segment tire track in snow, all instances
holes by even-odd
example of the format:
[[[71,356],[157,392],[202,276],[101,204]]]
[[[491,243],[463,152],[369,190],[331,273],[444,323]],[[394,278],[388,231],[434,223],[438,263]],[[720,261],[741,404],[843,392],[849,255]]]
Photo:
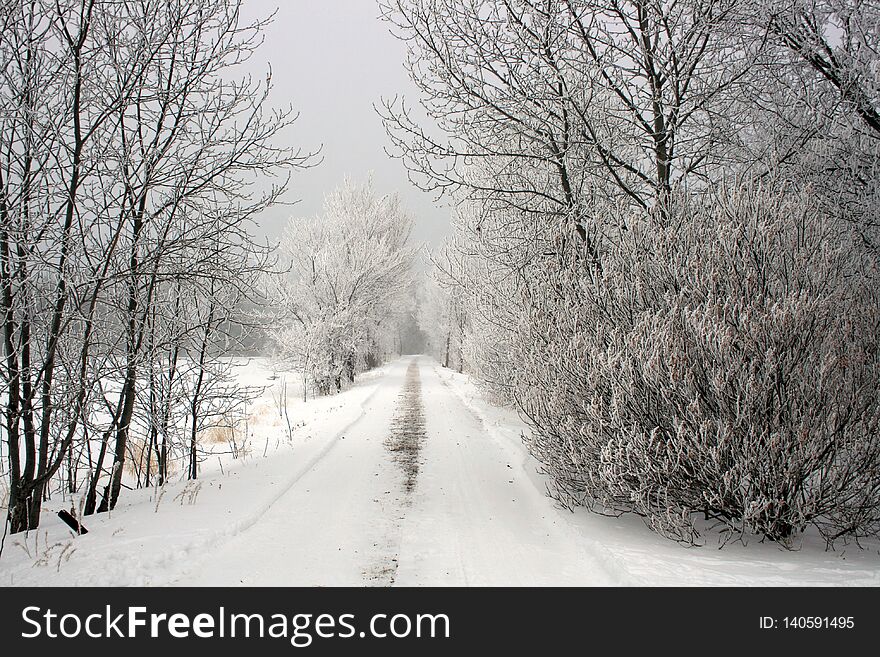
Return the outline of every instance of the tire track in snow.
[[[365,578],[375,586],[391,586],[395,583],[399,554],[401,522],[404,518],[404,508],[409,507],[419,472],[421,447],[426,435],[424,410],[422,402],[421,385],[418,361],[413,359],[407,369],[405,380],[400,393],[396,411],[391,423],[391,431],[384,444],[399,472],[402,477],[403,498],[401,502],[402,509],[396,509],[395,519],[385,538],[386,552],[394,556],[387,556],[364,571]]]
[[[425,436],[425,421],[421,395],[421,386],[418,363],[414,360],[408,368],[404,385],[399,399],[397,413],[392,421],[391,434],[385,442],[385,447],[392,455],[393,460],[404,475],[404,489],[408,500],[415,486],[420,464],[419,458],[421,446]]]

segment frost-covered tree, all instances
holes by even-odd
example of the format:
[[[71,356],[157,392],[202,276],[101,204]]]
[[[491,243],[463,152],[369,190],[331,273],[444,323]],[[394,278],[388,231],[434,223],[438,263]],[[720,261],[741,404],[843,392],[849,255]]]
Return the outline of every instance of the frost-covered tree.
[[[743,139],[752,172],[782,177],[811,186],[826,205],[824,209],[870,229],[877,225],[876,209],[880,200],[880,93],[876,72],[880,66],[880,6],[875,2],[854,2],[846,0],[755,0],[744,4],[740,29],[762,39],[764,53],[736,110],[752,123]],[[862,233],[864,239],[874,239],[871,229]]]
[[[284,173],[306,162],[298,152],[274,142],[280,130],[292,121],[291,111],[267,111],[268,80],[241,79],[234,68],[257,48],[265,21],[243,24],[238,0],[144,0],[136,3],[105,0],[37,0],[0,3],[0,298],[2,323],[3,438],[8,448],[10,491],[8,522],[13,533],[38,526],[42,500],[65,461],[69,483],[86,481],[90,493],[99,478],[106,492],[99,506],[112,509],[120,493],[130,437],[153,352],[147,349],[150,318],[172,296],[165,292],[179,279],[203,302],[213,303],[212,290],[248,285],[239,257],[258,269],[265,250],[249,234],[253,215],[275,201],[285,188]],[[282,174],[282,184],[263,194],[248,189],[254,178]],[[92,458],[92,447],[109,457],[99,465]],[[82,478],[70,476],[80,465],[92,472]]]
[[[550,474],[559,500],[603,511],[639,513],[657,531],[686,542],[697,541],[697,516],[714,519],[733,532],[754,532],[785,542],[811,524],[829,538],[878,532],[876,289],[877,140],[869,120],[876,101],[876,2],[627,2],[488,0],[465,3],[400,0],[385,3],[388,17],[410,48],[409,71],[423,93],[423,105],[439,131],[414,122],[400,103],[388,103],[384,112],[391,138],[422,186],[451,192],[458,202],[446,269],[468,316],[464,350],[478,378],[501,399],[514,404],[532,426],[531,448]]]
[[[844,111],[856,116],[864,129],[880,137],[880,83],[877,78],[876,70],[880,56],[880,7],[876,2],[860,0],[765,0],[758,5],[761,18],[766,21],[771,35],[780,44],[791,51],[820,81],[835,91]]]
[[[437,263],[425,276],[419,296],[418,319],[419,328],[427,337],[427,345],[434,357],[438,359],[444,367],[452,367],[461,372],[464,367],[463,345],[467,323],[467,317],[462,296],[464,289],[453,281],[444,281],[444,274]]]
[[[424,111],[440,131],[424,128],[398,99],[386,101],[383,114],[390,137],[419,184],[428,189],[456,192],[480,203],[509,211],[511,221],[542,221],[549,224],[572,223],[576,237],[588,241],[591,227],[583,224],[586,211],[596,197],[619,196],[640,207],[647,207],[682,180],[708,177],[718,166],[717,146],[727,143],[734,127],[723,111],[735,96],[755,49],[731,38],[728,24],[735,16],[736,3],[724,0],[594,2],[585,0],[480,0],[464,3],[447,0],[389,0],[382,4],[393,31],[410,47],[407,68],[420,89]]]
[[[396,195],[377,196],[370,183],[359,185],[346,180],[337,190],[327,196],[320,214],[312,218],[292,219],[282,239],[281,256],[288,268],[285,275],[270,278],[268,295],[276,304],[279,317],[274,333],[280,356],[292,362],[320,394],[341,390],[344,383],[353,381],[356,373],[367,363],[375,364],[381,357],[383,334],[394,333],[403,309],[408,309],[414,251],[409,242],[412,220]]]

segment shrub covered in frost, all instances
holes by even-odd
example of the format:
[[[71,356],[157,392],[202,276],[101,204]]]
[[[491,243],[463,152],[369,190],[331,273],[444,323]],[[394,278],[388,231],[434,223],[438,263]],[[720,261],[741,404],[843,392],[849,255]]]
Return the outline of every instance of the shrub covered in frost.
[[[880,354],[880,281],[876,257],[845,224],[821,215],[807,194],[781,194],[759,187],[717,190],[697,196],[672,198],[666,209],[627,219],[597,210],[596,225],[620,226],[602,237],[598,262],[580,255],[535,268],[514,360],[522,364],[516,386],[518,403],[535,427],[530,446],[555,481],[555,494],[567,504],[582,504],[602,512],[636,512],[655,530],[681,541],[696,542],[695,517],[717,519],[734,532],[754,532],[785,543],[811,523],[828,539],[876,533],[880,524]]]

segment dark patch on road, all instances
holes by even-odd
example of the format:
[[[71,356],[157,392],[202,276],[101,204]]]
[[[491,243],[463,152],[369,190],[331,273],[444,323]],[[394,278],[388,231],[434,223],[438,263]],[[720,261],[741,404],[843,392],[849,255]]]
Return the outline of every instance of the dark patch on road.
[[[382,502],[378,499],[374,500],[382,505],[388,524],[384,530],[384,537],[374,544],[379,559],[363,572],[367,583],[377,586],[390,586],[394,584],[397,572],[400,541],[400,523],[405,513],[404,509],[411,504],[411,496],[416,484],[420,466],[420,451],[426,435],[424,411],[422,405],[419,367],[415,359],[408,367],[398,400],[395,413],[391,421],[390,434],[383,443],[393,462],[402,476],[400,483],[403,493],[390,490],[385,491],[386,498]]]
[[[404,476],[403,487],[407,495],[411,494],[415,486],[419,471],[420,463],[419,457],[422,444],[425,437],[425,421],[421,395],[421,385],[418,365],[414,360],[408,367],[404,383],[399,397],[397,411],[391,423],[391,433],[384,443]]]

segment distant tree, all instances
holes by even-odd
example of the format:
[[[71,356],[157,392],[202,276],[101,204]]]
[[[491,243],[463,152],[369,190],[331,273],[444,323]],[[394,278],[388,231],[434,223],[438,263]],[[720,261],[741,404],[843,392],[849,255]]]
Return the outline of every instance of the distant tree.
[[[462,297],[463,289],[451,281],[444,282],[444,274],[439,265],[435,264],[425,277],[420,293],[418,312],[418,323],[420,328],[428,337],[428,344],[434,356],[447,368],[454,367],[461,373],[464,366],[463,344],[467,325],[467,317]]]
[[[281,322],[274,332],[280,355],[304,372],[312,385],[322,394],[341,390],[343,382],[351,382],[364,359],[375,353],[379,336],[384,332],[395,334],[401,307],[406,305],[411,285],[411,272],[414,250],[408,243],[413,220],[403,209],[397,196],[376,196],[370,184],[357,185],[348,181],[326,198],[321,214],[313,218],[292,220],[282,240],[281,255],[289,268],[285,275],[269,279],[269,297],[276,303]]]

